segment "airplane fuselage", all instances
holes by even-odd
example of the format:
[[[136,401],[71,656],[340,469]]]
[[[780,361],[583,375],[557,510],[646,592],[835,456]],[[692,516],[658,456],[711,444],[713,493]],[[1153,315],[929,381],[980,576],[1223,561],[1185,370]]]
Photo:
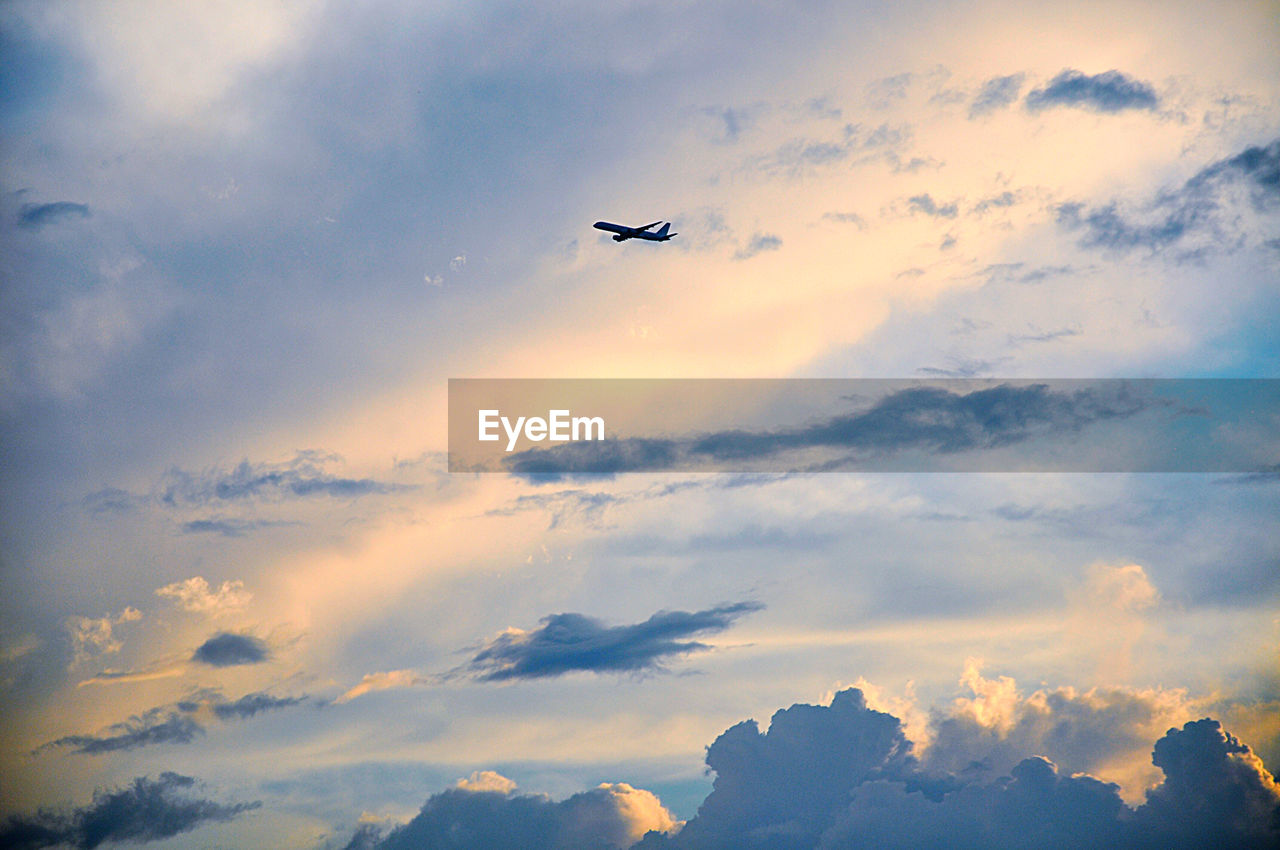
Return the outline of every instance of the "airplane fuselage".
[[[598,221],[592,226],[597,229],[613,233],[612,239],[616,242],[621,242],[631,239],[637,239],[661,242],[668,241],[677,234],[670,232],[670,222],[666,223],[657,231],[649,230],[662,222],[656,221],[641,227],[630,227],[604,221]]]

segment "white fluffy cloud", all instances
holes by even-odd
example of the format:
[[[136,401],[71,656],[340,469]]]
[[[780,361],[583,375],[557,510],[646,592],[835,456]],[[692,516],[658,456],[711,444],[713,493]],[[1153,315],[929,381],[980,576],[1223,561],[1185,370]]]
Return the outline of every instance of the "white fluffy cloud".
[[[186,611],[216,615],[242,607],[252,599],[252,594],[244,589],[243,581],[224,581],[216,590],[212,589],[206,580],[199,575],[188,579],[163,586],[155,591],[156,595],[172,599]]]

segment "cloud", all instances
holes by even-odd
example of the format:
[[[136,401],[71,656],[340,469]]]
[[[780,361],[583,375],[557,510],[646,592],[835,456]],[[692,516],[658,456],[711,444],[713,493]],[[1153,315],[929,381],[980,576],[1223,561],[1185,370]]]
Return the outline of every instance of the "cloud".
[[[541,627],[530,631],[509,628],[478,651],[466,667],[484,681],[552,677],[576,671],[611,672],[635,672],[660,670],[663,659],[709,648],[705,644],[685,639],[698,634],[725,630],[740,616],[764,608],[757,602],[740,602],[695,612],[673,611],[658,612],[642,623],[610,627],[593,618],[574,613],[555,614],[543,619]]]
[[[234,538],[243,536],[247,533],[262,528],[275,527],[292,524],[286,522],[257,520],[252,521],[229,519],[198,519],[182,523],[181,530],[184,534],[216,534],[221,536]]]
[[[1103,775],[1118,783],[1122,799],[1140,802],[1146,790],[1160,779],[1148,760],[1150,742],[1172,724],[1184,722],[1193,710],[1184,692],[1177,690],[1138,690],[1096,687],[1082,692],[1070,687],[1042,688],[1023,696],[1012,677],[984,678],[978,660],[969,658],[959,683],[973,695],[957,697],[945,712],[933,712],[927,741],[917,741],[917,753],[929,770],[987,781],[1005,774],[1028,755],[1046,756],[1069,772]],[[1098,620],[1124,616],[1122,607],[1101,601]],[[1109,582],[1103,581],[1090,586],[1086,603]],[[1140,582],[1134,581],[1127,592],[1134,593]]]
[[[770,837],[778,847],[785,836],[792,846],[806,846],[802,836],[819,834],[830,816],[847,802],[849,790],[885,770],[895,775],[906,768],[910,747],[897,718],[868,708],[861,692],[851,688],[835,695],[830,706],[796,705],[773,714],[768,731],[762,734],[754,720],[745,721],[726,730],[707,748],[706,763],[717,774],[713,789],[696,814],[670,843],[676,847],[770,846]]]
[[[913,196],[908,199],[909,208],[913,212],[922,212],[933,217],[954,218],[958,215],[958,205],[954,202],[940,205],[935,202],[929,194],[924,194]]]
[[[1239,245],[1248,232],[1240,219],[1239,210],[1250,207],[1257,213],[1270,213],[1280,206],[1280,138],[1263,147],[1254,145],[1234,156],[1210,164],[1176,189],[1162,191],[1143,209],[1135,213],[1123,211],[1117,201],[1089,209],[1079,203],[1061,204],[1056,211],[1057,223],[1065,229],[1082,232],[1081,247],[1098,247],[1121,252],[1141,248],[1156,252],[1175,244],[1189,242],[1193,236],[1203,236],[1201,242],[1190,246],[1190,254],[1212,252]]]
[[[1016,100],[1021,90],[1025,75],[1020,73],[992,78],[986,81],[970,105],[969,115],[971,119],[984,115],[1007,106]]]
[[[33,815],[12,815],[0,828],[0,845],[16,848],[36,848],[68,845],[89,850],[107,842],[147,842],[166,838],[188,832],[207,822],[228,821],[243,813],[261,807],[261,802],[223,804],[205,799],[188,797],[185,793],[197,784],[194,778],[166,771],[155,780],[145,777],[136,778],[130,786],[112,791],[96,790],[91,804],[65,814],[42,809]]]
[[[869,129],[857,124],[846,124],[837,137],[820,140],[805,138],[793,139],[769,154],[750,160],[745,167],[749,169],[771,174],[781,173],[795,178],[815,169],[852,159],[858,164],[879,160],[886,161],[897,170],[902,167],[900,160],[905,148],[912,139],[911,127],[883,124]],[[906,166],[906,170],[914,170],[917,165],[914,161]],[[921,159],[919,165],[928,164]]]
[[[194,576],[188,579],[163,586],[155,591],[156,596],[172,599],[187,612],[217,614],[243,607],[252,599],[252,594],[245,590],[241,580],[224,581],[216,591],[211,589],[207,581],[202,576]]]
[[[370,673],[363,676],[360,682],[337,698],[334,703],[344,703],[370,692],[411,687],[434,683],[437,679],[421,675],[408,669],[391,671]]]
[[[494,771],[474,771],[470,777],[458,780],[456,787],[465,790],[479,792],[496,792],[505,794],[510,793],[516,789],[517,785],[514,781]]]
[[[678,833],[646,836],[639,848],[780,848],[1056,846],[1273,846],[1280,837],[1280,789],[1256,755],[1209,718],[1169,729],[1156,744],[1152,761],[1164,777],[1135,811],[1124,805],[1117,785],[1083,774],[1069,775],[1042,754],[1023,753],[1004,774],[983,766],[950,774],[916,757],[897,717],[870,709],[859,689],[837,692],[829,706],[796,705],[775,714],[765,735],[749,720],[728,729],[707,750],[706,764],[716,773],[714,787],[693,818]],[[1000,679],[978,697],[989,711],[981,721],[996,727],[1010,724],[1016,701],[1011,681]],[[1099,732],[1106,738],[1106,717],[1077,728],[1076,719],[1064,712],[1055,718],[1057,736],[1076,736],[1081,744]],[[1046,713],[1059,712],[1059,706],[1045,706]]]
[[[77,735],[65,736],[49,743],[40,748],[71,747],[75,753],[94,755],[110,752],[123,751],[156,744],[171,743],[189,744],[197,735],[203,734],[204,728],[192,718],[179,712],[153,709],[145,713],[109,727],[102,735]]]
[[[260,713],[294,706],[307,700],[308,696],[288,697],[275,697],[263,692],[249,693],[233,701],[228,700],[215,690],[205,690],[170,705],[157,707],[120,723],[113,724],[101,733],[64,736],[41,746],[36,752],[62,747],[70,747],[74,753],[92,755],[129,750],[152,745],[173,743],[186,744],[205,733],[208,720],[227,721],[248,719]]]
[[[380,850],[407,850],[420,847],[501,850],[523,850],[536,847],[548,850],[578,850],[582,848],[628,848],[650,831],[661,833],[675,829],[679,825],[653,793],[622,783],[605,783],[556,803],[544,795],[514,794],[515,783],[498,774],[486,770],[482,788],[469,783],[434,795],[427,800],[418,815],[374,846]]]
[[[1150,829],[1146,837],[1153,846],[1226,846],[1231,843],[1261,847],[1280,845],[1280,787],[1255,754],[1233,736],[1223,731],[1218,721],[1206,718],[1185,724],[1181,730],[1171,729],[1155,746],[1151,761],[1165,773],[1165,782],[1151,792],[1145,805],[1138,811],[1139,820]],[[1227,843],[1225,836],[1236,840]]]
[[[1000,194],[981,199],[973,206],[971,211],[973,214],[982,215],[991,209],[1000,208],[1005,208],[1014,205],[1017,201],[1017,197],[1013,192],[1005,191]]]
[[[44,204],[23,204],[18,214],[17,221],[18,226],[25,229],[38,230],[46,226],[68,218],[89,218],[90,210],[86,204],[61,201]]]
[[[855,213],[847,212],[828,212],[823,215],[823,219],[840,223],[849,223],[854,225],[860,230],[866,230],[867,226],[866,220],[861,216]]]
[[[210,701],[210,707],[215,716],[222,720],[250,718],[262,712],[294,706],[307,700],[307,696],[291,697],[274,697],[264,693],[247,694],[232,702]],[[199,704],[185,703],[182,706],[190,706]]]
[[[316,451],[302,451],[291,460],[280,463],[250,463],[247,459],[231,470],[209,470],[202,473],[191,473],[175,468],[168,472],[158,494],[159,500],[166,505],[191,504],[207,504],[211,502],[256,499],[276,499],[322,495],[338,498],[355,498],[366,495],[388,493],[410,488],[406,485],[391,484],[367,478],[357,479],[338,477],[326,471],[325,467],[337,461],[337,456]]]
[[[1059,106],[1075,107],[1100,112],[1112,113],[1130,109],[1155,110],[1159,102],[1153,87],[1148,83],[1135,79],[1115,70],[1089,76],[1077,70],[1067,69],[1058,74],[1043,88],[1035,89],[1028,94],[1025,103],[1027,110],[1038,111]]]
[[[270,653],[265,643],[256,637],[226,632],[221,632],[207,640],[195,650],[192,660],[208,665],[220,667],[262,663],[269,658]]]
[[[121,649],[123,644],[115,634],[114,628],[120,624],[139,621],[143,616],[136,608],[126,607],[116,616],[107,615],[100,618],[93,618],[80,616],[69,618],[66,625],[71,634],[73,645],[73,664],[99,655],[115,653]]]
[[[757,233],[751,237],[747,245],[739,249],[732,257],[736,260],[744,260],[753,257],[762,252],[778,250],[782,245],[781,237],[771,234]]]
[[[1080,335],[1084,332],[1077,328],[1062,328],[1050,331],[1036,331],[1026,334],[1007,334],[1007,340],[1010,345],[1018,345],[1024,343],[1050,342],[1061,339]]]
[[[504,460],[507,470],[517,474],[610,474],[630,470],[650,471],[688,466],[722,466],[770,458],[784,452],[823,449],[841,452],[829,462],[847,466],[873,459],[883,459],[911,450],[943,455],[1005,447],[1046,435],[1075,432],[1092,423],[1131,417],[1161,403],[1124,384],[1087,386],[1073,390],[1057,390],[1046,384],[1002,385],[966,392],[927,386],[897,390],[881,397],[866,409],[819,420],[799,428],[771,431],[721,431],[681,438],[629,438],[571,443],[551,449],[534,449],[514,453]]]

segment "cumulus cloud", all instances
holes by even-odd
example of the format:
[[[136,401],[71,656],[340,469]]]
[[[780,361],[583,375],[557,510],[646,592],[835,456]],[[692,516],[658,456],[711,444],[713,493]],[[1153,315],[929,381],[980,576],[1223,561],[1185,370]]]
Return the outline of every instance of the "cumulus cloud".
[[[46,226],[68,218],[86,218],[90,216],[90,210],[87,204],[62,201],[43,204],[23,204],[18,213],[17,222],[18,226],[25,229],[38,230]]]
[[[969,118],[976,118],[1007,106],[1016,100],[1021,90],[1026,75],[1020,73],[1010,75],[995,77],[986,81],[970,105]]]
[[[709,648],[704,643],[686,639],[695,635],[723,631],[742,615],[763,609],[763,605],[753,602],[739,602],[695,612],[660,611],[641,623],[611,627],[594,618],[574,613],[555,614],[544,618],[540,628],[529,631],[510,629],[497,636],[474,655],[466,668],[485,681],[550,677],[576,671],[611,672],[637,672],[660,670],[665,659]]]
[[[1160,778],[1147,758],[1151,741],[1170,725],[1186,721],[1194,709],[1183,690],[1148,690],[1096,687],[1082,692],[1070,687],[1040,688],[1024,696],[1013,679],[1007,676],[983,677],[978,659],[968,659],[960,683],[971,695],[957,697],[947,711],[932,714],[928,744],[920,755],[930,769],[963,777],[992,778],[1007,774],[1019,761],[1030,755],[1047,756],[1070,773],[1101,774],[1118,783],[1121,797],[1136,804]]]
[[[1149,83],[1135,79],[1115,70],[1089,76],[1077,70],[1067,69],[1055,76],[1045,87],[1033,90],[1027,96],[1025,104],[1028,110],[1037,111],[1059,106],[1081,108],[1099,112],[1112,113],[1130,109],[1155,110],[1159,101],[1154,89]]]
[[[881,773],[897,775],[907,768],[910,746],[896,717],[869,709],[860,691],[852,689],[835,694],[830,706],[795,705],[775,713],[765,734],[752,719],[738,724],[723,732],[707,750],[706,763],[716,774],[713,790],[671,844],[675,847],[804,846],[803,836],[818,836],[830,817],[847,802],[850,789]]]
[[[496,773],[487,772],[483,787],[463,784],[430,797],[417,816],[375,845],[380,850],[407,850],[420,847],[501,850],[523,850],[535,847],[550,850],[579,850],[583,848],[628,848],[649,832],[663,833],[674,829],[679,825],[653,793],[622,783],[605,783],[556,803],[544,795],[515,794],[515,783]]]
[[[220,632],[207,640],[196,649],[191,660],[212,666],[220,667],[264,663],[270,656],[267,644],[254,636],[227,632]]]
[[[202,576],[194,576],[185,580],[172,583],[156,589],[155,595],[171,599],[186,611],[198,613],[218,614],[243,607],[252,599],[252,594],[245,589],[242,580],[225,580],[215,591]]]
[[[1252,146],[1233,156],[1208,165],[1179,187],[1161,192],[1141,209],[1128,211],[1115,201],[1091,209],[1080,203],[1061,204],[1056,211],[1057,223],[1064,228],[1081,233],[1081,247],[1095,247],[1123,252],[1142,248],[1154,253],[1175,245],[1183,247],[1193,256],[1237,245],[1251,234],[1248,223],[1241,220],[1241,213],[1247,211],[1259,214],[1273,213],[1280,205],[1280,138],[1265,146]]]
[[[517,785],[514,781],[494,771],[486,770],[482,771],[474,771],[469,778],[459,779],[455,786],[463,790],[479,792],[496,792],[505,794],[510,793],[516,789]]]
[[[0,828],[0,845],[17,848],[35,848],[65,846],[90,850],[108,842],[148,842],[186,833],[208,822],[228,821],[243,813],[261,807],[261,802],[225,804],[187,795],[197,782],[194,778],[166,771],[155,780],[145,777],[136,778],[132,784],[120,790],[97,790],[90,805],[67,812],[56,812],[42,809],[33,815],[12,815]]]
[[[697,813],[677,834],[650,834],[638,845],[643,848],[767,848],[1133,846],[1273,846],[1280,838],[1280,789],[1257,756],[1209,718],[1169,729],[1157,742],[1152,760],[1164,777],[1142,806],[1130,810],[1114,783],[1066,771],[1043,755],[1025,751],[1005,773],[983,770],[942,771],[934,759],[918,760],[896,717],[869,709],[860,690],[837,692],[829,707],[798,705],[775,714],[767,733],[762,735],[752,720],[728,729],[707,750],[707,764],[716,774],[714,788]],[[1016,729],[1016,698],[1011,680],[997,680],[959,710],[993,728]],[[1060,706],[1044,706],[1047,713],[1057,712],[1058,736],[1078,735],[1077,745],[1106,730],[1104,717],[1083,725]]]

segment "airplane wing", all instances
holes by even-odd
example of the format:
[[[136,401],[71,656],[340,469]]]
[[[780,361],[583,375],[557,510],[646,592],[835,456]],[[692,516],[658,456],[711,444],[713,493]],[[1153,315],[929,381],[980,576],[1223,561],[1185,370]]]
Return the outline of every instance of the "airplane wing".
[[[635,231],[647,231],[650,229],[663,222],[659,220],[643,226],[643,227],[634,228]]]

